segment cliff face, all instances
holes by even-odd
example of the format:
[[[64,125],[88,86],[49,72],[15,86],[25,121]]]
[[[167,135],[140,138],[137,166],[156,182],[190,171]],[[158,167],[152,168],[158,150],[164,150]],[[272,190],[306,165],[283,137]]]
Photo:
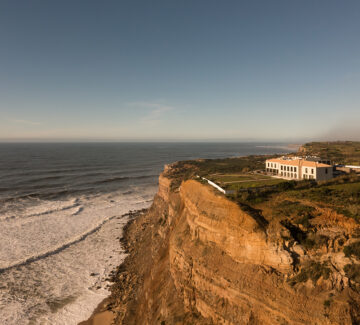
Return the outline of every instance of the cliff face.
[[[319,276],[314,284],[310,281],[293,286],[288,281],[297,271],[302,262],[310,263],[313,257],[310,253],[306,254],[299,245],[286,243],[280,235],[289,231],[278,223],[268,220],[255,212],[247,212],[235,203],[218,194],[209,187],[194,180],[183,182],[179,190],[171,192],[171,179],[160,175],[159,190],[152,207],[147,214],[136,220],[129,228],[128,237],[130,253],[129,259],[115,277],[123,279],[120,287],[114,286],[112,308],[117,315],[116,322],[120,324],[358,324],[360,320],[360,301],[358,291],[350,287],[345,278],[335,268],[329,277]],[[130,285],[132,293],[123,294]]]

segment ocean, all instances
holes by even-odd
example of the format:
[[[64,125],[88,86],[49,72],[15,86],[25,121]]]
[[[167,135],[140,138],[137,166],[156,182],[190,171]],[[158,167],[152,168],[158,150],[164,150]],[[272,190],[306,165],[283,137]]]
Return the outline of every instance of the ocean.
[[[7,144],[0,144],[0,324],[9,325],[35,324],[68,325],[75,324],[88,318],[96,307],[109,293],[107,280],[110,272],[126,257],[119,243],[123,228],[128,220],[125,214],[131,211],[149,207],[157,190],[157,179],[165,164],[180,160],[200,158],[217,158],[241,156],[256,154],[286,153],[292,151],[283,144],[273,143],[122,143]]]

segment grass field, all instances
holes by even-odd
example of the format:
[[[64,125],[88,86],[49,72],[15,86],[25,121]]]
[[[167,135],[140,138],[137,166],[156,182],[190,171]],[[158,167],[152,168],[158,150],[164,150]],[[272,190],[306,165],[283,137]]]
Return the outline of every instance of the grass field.
[[[270,177],[265,175],[249,174],[242,173],[240,174],[215,174],[209,175],[209,178],[213,181],[221,183],[241,182],[248,181],[253,181],[261,179],[270,179]]]
[[[236,190],[240,189],[261,187],[270,186],[278,184],[285,181],[281,179],[276,179],[265,175],[253,174],[214,174],[209,176],[209,179],[215,182],[225,189],[232,190]]]
[[[254,188],[270,186],[276,185],[285,182],[285,180],[272,178],[272,179],[259,180],[255,180],[240,182],[233,183],[229,184],[225,184],[225,189],[232,190],[238,190],[248,188]]]

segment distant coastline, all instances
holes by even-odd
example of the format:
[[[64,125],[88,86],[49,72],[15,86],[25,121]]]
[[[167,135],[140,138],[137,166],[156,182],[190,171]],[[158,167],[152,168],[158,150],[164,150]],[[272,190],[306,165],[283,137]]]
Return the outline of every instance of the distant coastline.
[[[289,150],[294,151],[298,151],[302,144],[288,144],[286,145],[260,145],[255,147],[260,148],[277,149]]]

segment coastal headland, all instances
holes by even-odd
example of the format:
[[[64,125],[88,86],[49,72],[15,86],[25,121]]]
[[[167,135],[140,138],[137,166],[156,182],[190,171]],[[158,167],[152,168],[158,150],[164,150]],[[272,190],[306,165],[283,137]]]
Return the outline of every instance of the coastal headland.
[[[159,178],[159,188],[151,208],[144,210],[133,216],[125,228],[121,243],[129,255],[112,275],[111,295],[99,306],[90,319],[80,325],[99,324],[319,324],[360,324],[360,176],[356,173],[347,173],[325,182],[272,180],[258,173],[268,156],[251,156],[227,159],[184,161],[167,166]],[[316,143],[303,146],[298,153],[316,151],[320,147],[324,155],[344,147],[344,152],[337,152],[337,159],[355,162],[358,157],[352,157],[345,145]],[[233,188],[233,193],[224,195],[203,181],[203,177],[226,183]]]

